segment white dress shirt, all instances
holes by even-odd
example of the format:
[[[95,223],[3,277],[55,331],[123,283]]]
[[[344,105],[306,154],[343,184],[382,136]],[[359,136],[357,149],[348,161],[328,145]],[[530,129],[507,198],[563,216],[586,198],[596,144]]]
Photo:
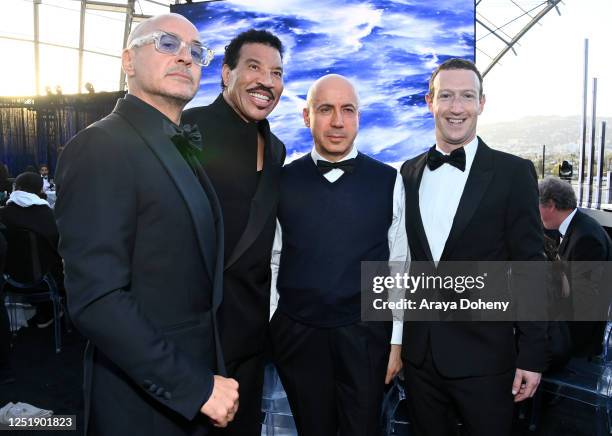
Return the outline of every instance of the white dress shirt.
[[[558,229],[561,235],[561,239],[564,237],[571,222],[576,213],[577,209],[574,209],[565,219],[560,225]]]
[[[41,176],[43,180],[43,192],[45,192],[45,193],[51,189],[51,185],[52,181],[47,177],[43,177]]]
[[[478,147],[478,140],[476,136],[472,141],[464,146],[466,157],[465,172],[449,164],[444,164],[432,172],[426,165],[424,169],[419,189],[419,204],[421,219],[434,262],[439,262],[451,230],[453,221]],[[444,152],[436,146],[436,150],[444,154],[449,154]]]
[[[405,264],[408,259],[408,245],[405,224],[405,196],[402,178],[398,171],[396,178],[393,195],[393,219],[388,231],[389,257],[389,262],[396,262],[391,265],[391,274],[404,272]],[[271,263],[272,276],[271,287],[270,318],[278,306],[278,292],[276,286],[282,248],[282,232],[280,224],[277,219],[275,238],[273,245]],[[401,345],[402,341],[403,325],[402,321],[393,321],[391,344]],[[344,170],[335,168],[323,175],[327,180],[334,183],[344,174]],[[311,156],[315,164],[320,160],[328,161],[317,152],[313,146]],[[339,161],[351,159],[357,157],[358,151],[354,146],[351,151]],[[394,318],[401,318],[401,315],[394,314]]]

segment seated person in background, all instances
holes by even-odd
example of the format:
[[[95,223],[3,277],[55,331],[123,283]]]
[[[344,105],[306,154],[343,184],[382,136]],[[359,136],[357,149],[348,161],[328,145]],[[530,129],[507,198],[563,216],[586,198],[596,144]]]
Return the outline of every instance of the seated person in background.
[[[47,164],[41,164],[39,168],[39,173],[43,181],[43,186],[42,191],[46,193],[47,191],[55,189],[54,188],[54,186],[53,181],[50,175],[49,168]]]
[[[572,185],[555,177],[549,176],[539,182],[539,207],[542,221],[546,230],[555,229],[559,231],[561,239],[558,251],[559,259],[566,261],[612,261],[612,241],[601,225],[594,219],[577,209],[577,201]],[[598,321],[570,322],[569,326],[572,342],[572,356],[592,356],[601,353],[601,340],[606,322]]]
[[[4,294],[0,290],[0,386],[6,384],[11,383],[15,381],[14,375],[10,363],[9,355],[10,349],[10,333],[8,315],[4,303]],[[5,238],[0,233],[0,274],[3,270],[6,257],[7,247]]]
[[[0,202],[5,203],[8,197],[12,190],[12,183],[9,179],[9,172],[5,164],[0,161]]]
[[[42,264],[51,264],[51,271],[59,288],[63,289],[62,261],[57,251],[59,236],[53,212],[50,208],[48,202],[40,198],[44,180],[37,173],[27,172],[19,175],[15,181],[15,190],[11,194],[5,207],[0,208],[0,220],[6,227],[9,232],[13,229],[27,229],[42,237],[47,243],[40,250]],[[33,319],[39,328],[47,327],[53,320],[51,303],[42,303],[38,308],[37,313]]]

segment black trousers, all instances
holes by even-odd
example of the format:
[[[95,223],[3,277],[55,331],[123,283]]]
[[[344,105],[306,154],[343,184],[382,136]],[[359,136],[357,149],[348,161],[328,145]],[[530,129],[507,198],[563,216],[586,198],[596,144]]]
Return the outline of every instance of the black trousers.
[[[239,408],[233,421],[225,428],[214,428],[210,434],[228,436],[260,436],[263,420],[262,407],[262,398],[264,375],[265,355],[261,353],[239,361],[227,362],[226,366],[228,377],[236,379],[239,384]]]
[[[390,348],[390,323],[360,323],[334,328],[318,328],[302,324],[277,311],[272,318],[270,326],[274,361],[287,394],[299,436],[371,436],[380,434],[380,416],[386,371]]]
[[[405,387],[412,428],[416,436],[447,436],[456,434],[456,421],[461,420],[468,436],[510,436],[512,431],[513,399],[511,392],[515,371],[511,370],[501,374],[488,376],[457,378],[448,378],[441,375],[436,368],[430,348],[421,367],[416,367],[408,362],[404,361]]]

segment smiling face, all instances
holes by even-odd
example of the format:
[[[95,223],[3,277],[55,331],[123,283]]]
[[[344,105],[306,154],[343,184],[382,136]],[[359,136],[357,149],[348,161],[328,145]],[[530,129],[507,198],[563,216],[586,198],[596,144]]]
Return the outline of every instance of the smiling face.
[[[474,71],[463,69],[451,69],[447,70],[440,70],[433,82],[433,94],[426,95],[426,100],[430,111],[434,116],[436,136],[436,144],[446,153],[465,145],[474,139],[476,135],[477,119],[482,112],[485,101],[484,95],[480,97],[480,87],[478,77]]]
[[[230,69],[229,65],[223,64],[222,77],[225,88],[223,94],[226,101],[236,112],[246,122],[263,120],[269,115],[279,102],[284,87],[281,55],[277,49],[268,45],[259,43],[247,43],[241,47],[238,61],[234,69]]]
[[[354,88],[348,80],[341,76],[335,75],[330,75],[317,80],[309,92],[308,107],[303,110],[303,114],[305,125],[310,128],[316,150],[321,156],[330,161],[335,162],[347,155],[351,150],[359,128],[358,98]]]
[[[154,41],[141,46],[124,50],[122,58],[123,67],[128,79],[128,86],[130,93],[157,108],[169,104],[183,106],[192,99],[198,89],[201,73],[201,67],[194,63],[188,48],[183,46],[177,55],[161,53],[156,50]],[[142,23],[143,28],[137,29],[136,34],[132,38],[145,36],[159,30],[174,34],[186,43],[200,42],[197,29],[187,20],[182,17],[171,14],[167,14]]]

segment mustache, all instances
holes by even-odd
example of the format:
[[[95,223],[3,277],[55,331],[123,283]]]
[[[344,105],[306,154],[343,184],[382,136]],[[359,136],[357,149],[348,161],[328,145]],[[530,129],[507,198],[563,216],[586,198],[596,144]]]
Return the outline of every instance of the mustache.
[[[179,66],[169,68],[166,72],[166,76],[167,75],[175,73],[180,73],[188,76],[193,83],[193,75],[190,69],[183,68]]]
[[[270,95],[273,100],[275,97],[274,93],[272,89],[262,85],[258,85],[258,86],[248,89],[247,92],[263,91],[264,92]]]

